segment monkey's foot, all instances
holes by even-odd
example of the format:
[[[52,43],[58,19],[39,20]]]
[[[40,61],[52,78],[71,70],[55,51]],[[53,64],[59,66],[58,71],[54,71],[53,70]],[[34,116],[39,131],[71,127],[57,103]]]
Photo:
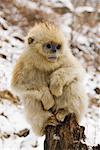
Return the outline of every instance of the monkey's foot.
[[[50,119],[49,117],[45,125],[46,126],[50,125],[55,126],[59,123],[58,122],[55,116],[51,116]]]
[[[68,111],[63,109],[62,109],[58,110],[58,112],[56,114],[56,116],[57,120],[63,122],[65,118],[68,113]]]

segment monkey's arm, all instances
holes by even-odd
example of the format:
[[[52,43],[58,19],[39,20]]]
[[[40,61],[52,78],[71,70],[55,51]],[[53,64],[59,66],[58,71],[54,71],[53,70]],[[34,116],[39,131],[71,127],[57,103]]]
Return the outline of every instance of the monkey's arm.
[[[42,95],[40,92],[35,89],[32,85],[32,80],[31,83],[29,82],[28,75],[26,75],[27,69],[24,68],[24,62],[22,61],[21,60],[22,57],[20,57],[20,58],[17,62],[15,66],[12,74],[11,85],[12,91],[19,96],[22,96],[28,94],[33,95],[33,97],[37,98],[35,99],[40,99]]]
[[[63,88],[66,84],[68,86],[70,83],[76,80],[80,80],[81,79],[82,81],[82,75],[83,77],[84,70],[77,67],[78,68],[72,67],[63,67],[65,68],[61,68],[57,70],[53,73],[51,74],[50,85],[50,89],[53,95],[57,96],[61,96],[62,94]]]
[[[24,88],[23,89],[21,85],[15,85],[17,86],[13,86],[13,91],[14,89],[15,93],[21,97],[23,97],[27,95],[29,95],[35,99],[38,99],[36,100],[41,101],[45,110],[49,110],[50,108],[54,106],[54,101],[53,97],[50,93],[48,88],[46,87],[39,90],[32,89],[28,89],[24,87],[27,85],[23,85]]]
[[[32,83],[32,79],[29,79],[29,74],[31,70],[28,70],[28,67],[26,70],[24,67],[23,62],[22,62],[19,60],[16,65],[13,72],[12,78],[11,85],[13,92],[19,96],[20,97],[24,97],[25,95],[29,95],[35,99],[36,99],[42,102],[43,104],[44,109],[47,110],[51,108],[51,106],[52,108],[54,104],[54,100],[53,97],[50,92],[48,88],[49,87],[39,87],[37,90],[36,88]],[[28,72],[27,74],[25,73]]]

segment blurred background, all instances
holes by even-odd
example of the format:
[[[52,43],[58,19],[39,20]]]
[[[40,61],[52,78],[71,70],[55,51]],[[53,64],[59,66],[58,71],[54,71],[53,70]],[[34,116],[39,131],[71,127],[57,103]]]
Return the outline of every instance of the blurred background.
[[[31,27],[37,22],[49,21],[60,25],[70,43],[71,48],[73,53],[84,67],[87,73],[85,82],[86,84],[86,90],[90,100],[89,105],[88,113],[84,118],[81,124],[85,126],[86,142],[90,146],[100,144],[100,1],[98,0],[0,0],[0,150],[43,150],[43,143],[44,137],[38,139],[32,132],[29,124],[27,123],[23,114],[23,107],[19,98],[12,94],[10,89],[10,85],[11,73],[14,65],[19,56],[25,49],[24,44],[24,38]]]

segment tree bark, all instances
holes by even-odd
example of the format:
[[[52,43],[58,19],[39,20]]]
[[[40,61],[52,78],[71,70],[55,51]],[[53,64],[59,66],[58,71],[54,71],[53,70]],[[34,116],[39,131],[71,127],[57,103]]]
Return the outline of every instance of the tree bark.
[[[54,126],[48,125],[46,128],[46,137],[44,143],[44,150],[89,150],[90,148],[90,147],[85,144],[85,137],[84,132],[85,128],[83,126],[79,126],[79,125],[76,120],[76,118],[74,114],[70,114],[65,118],[64,122],[60,123],[56,126]],[[92,150],[99,150],[100,146],[100,145],[99,145],[95,147],[91,147],[91,149]]]

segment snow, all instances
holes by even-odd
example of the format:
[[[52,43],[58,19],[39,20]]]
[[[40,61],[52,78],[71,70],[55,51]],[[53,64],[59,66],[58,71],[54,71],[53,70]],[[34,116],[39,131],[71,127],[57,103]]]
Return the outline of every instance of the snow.
[[[100,143],[100,132],[99,134],[100,129],[100,108],[98,108],[94,106],[93,107],[89,109],[87,115],[85,119],[83,119],[82,124],[83,125],[85,126],[86,142],[87,144],[93,146],[94,145],[98,145],[96,144]],[[95,115],[95,116],[93,119],[92,116],[93,116]],[[98,121],[99,123],[97,123]]]
[[[90,12],[94,12],[96,10],[92,7],[86,6],[82,7],[77,7],[75,10],[76,13],[79,14],[77,13]]]
[[[98,64],[99,58],[97,62],[97,57],[99,57],[100,51],[100,37],[99,39],[100,33],[100,24],[97,23],[94,27],[91,27],[84,25],[80,31],[72,28],[73,20],[73,13],[69,12],[59,16],[62,29],[68,39],[71,40],[71,45],[73,53],[79,60],[85,68],[87,72],[86,81],[85,79],[87,93],[89,96],[90,102],[88,111],[86,115],[82,121],[81,124],[85,126],[86,139],[86,143],[90,145],[95,145],[100,144],[100,94],[97,94],[94,89],[98,87],[100,90],[100,64]],[[46,136],[40,137],[36,137],[32,131],[30,126],[26,120],[24,115],[24,111],[23,107],[21,103],[17,105],[12,104],[12,102],[5,99],[0,98],[0,150],[43,150],[43,143]],[[6,11],[11,13],[12,10],[9,10],[8,5],[2,2],[2,6],[7,9],[0,11],[0,91],[6,90],[6,89],[10,90],[10,83],[13,67],[16,61],[20,55],[24,50],[24,43],[23,43],[26,32],[31,25],[29,23],[29,27],[24,28],[21,24],[15,23],[10,23],[9,18],[10,16],[6,16]],[[74,10],[74,4],[69,1],[64,0],[59,2],[54,0],[51,1],[47,0],[48,4],[56,6],[60,3],[60,5],[67,7],[72,10],[81,13],[85,11],[89,12],[93,12],[94,10],[93,6],[89,7],[84,6],[78,7]],[[30,9],[38,9],[39,7],[37,3],[30,1],[24,0],[22,5],[22,0],[16,0],[17,4],[13,6],[19,6],[19,3],[23,7]],[[29,129],[29,135],[20,137],[16,134],[25,129]],[[22,19],[22,23],[25,18],[26,27],[28,25],[26,17],[18,13],[16,20],[18,19],[18,23]],[[49,6],[49,8],[45,6],[41,6],[41,10],[48,13],[52,13],[53,11]],[[12,13],[16,13],[16,9],[13,9]],[[1,54],[5,55],[4,59]],[[54,138],[58,138],[55,134]]]
[[[22,149],[20,150],[25,150],[30,149],[28,150],[33,150],[33,148],[34,147],[37,145],[37,137],[35,136],[31,130],[31,128],[29,124],[27,123],[23,114],[24,114],[23,112],[23,108],[14,106],[15,105],[11,106],[11,103],[6,102],[2,102],[4,103],[0,104],[0,115],[3,111],[6,117],[7,115],[7,118],[3,116],[0,116],[0,148],[3,150],[15,150],[15,149],[17,150]],[[15,134],[13,133],[17,133],[21,130],[23,129],[26,128],[30,130],[30,134],[26,137],[19,137]],[[38,141],[38,150],[42,150],[44,137],[43,137],[39,139],[38,138],[39,143]],[[3,137],[4,133],[6,133],[10,135],[10,137],[8,138]],[[37,150],[37,148],[34,148],[36,150]],[[2,138],[1,136],[2,134]]]

